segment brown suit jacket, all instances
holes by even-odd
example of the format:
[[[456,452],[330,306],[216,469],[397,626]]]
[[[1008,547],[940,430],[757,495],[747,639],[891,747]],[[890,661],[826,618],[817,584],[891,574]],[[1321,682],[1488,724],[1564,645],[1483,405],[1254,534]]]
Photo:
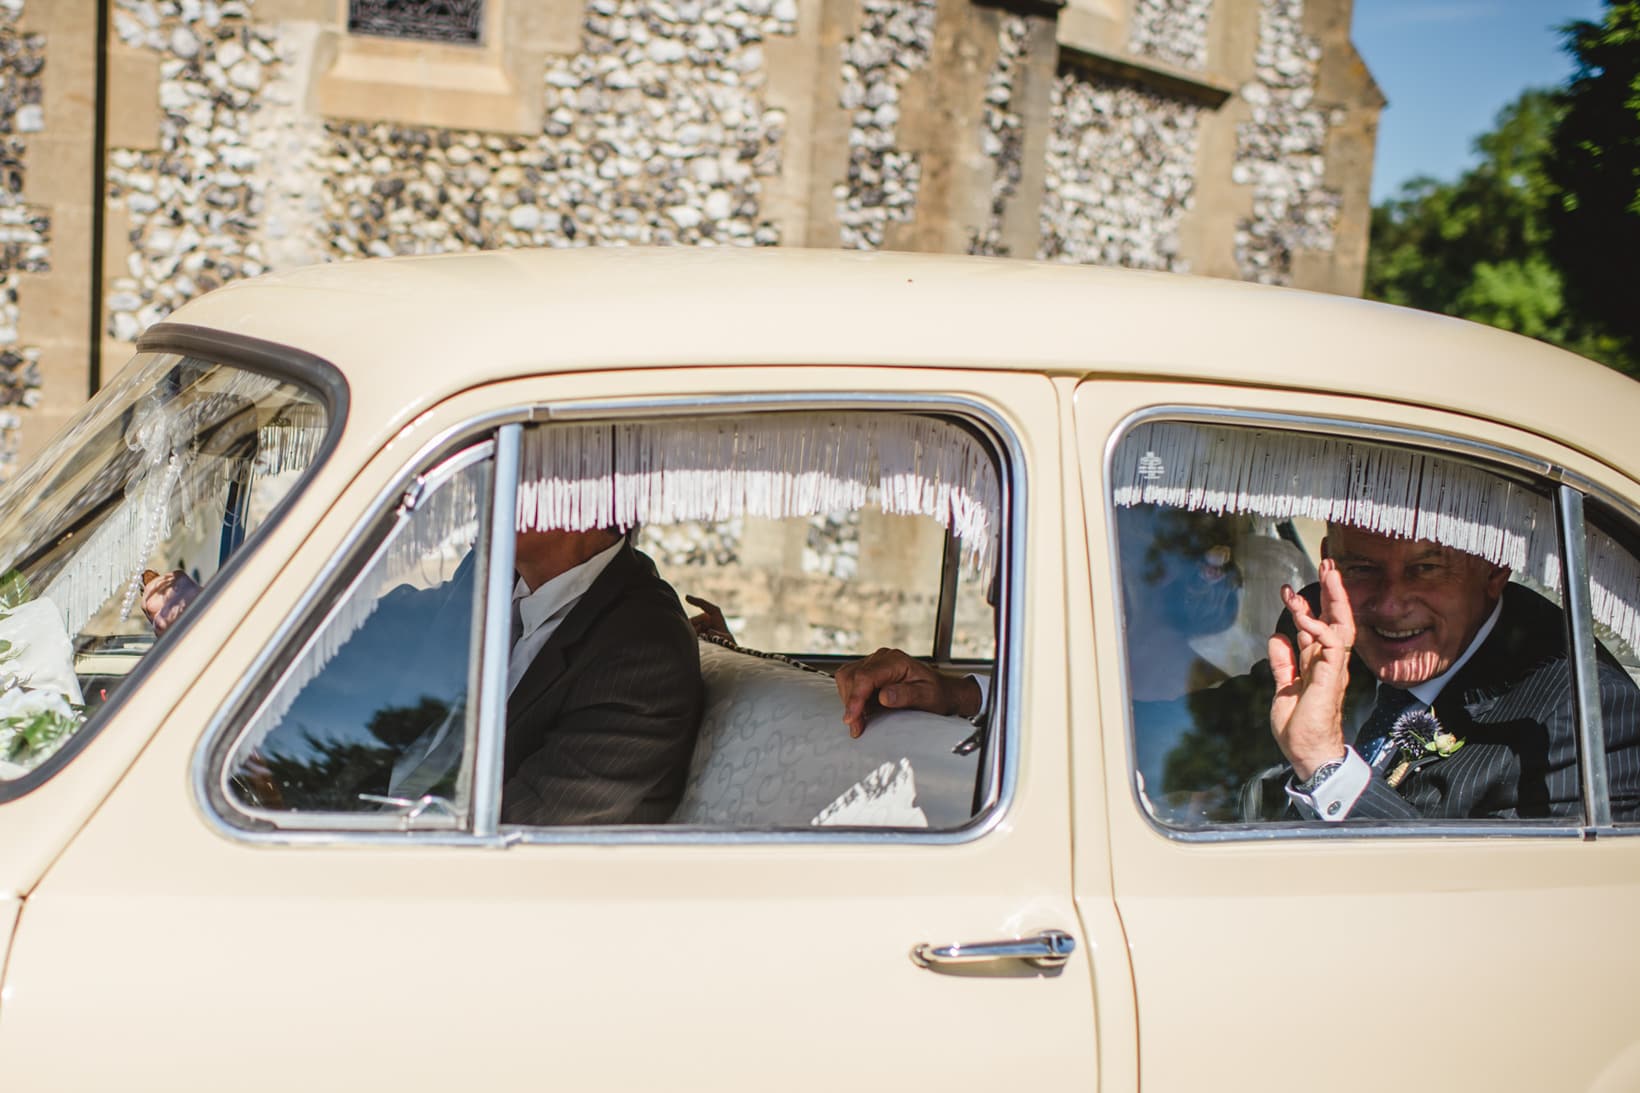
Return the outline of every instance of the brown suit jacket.
[[[509,700],[505,748],[502,821],[511,824],[546,825],[663,823],[679,802],[693,750],[704,700],[696,637],[672,587],[659,576],[652,561],[627,542],[571,611],[524,674]]]

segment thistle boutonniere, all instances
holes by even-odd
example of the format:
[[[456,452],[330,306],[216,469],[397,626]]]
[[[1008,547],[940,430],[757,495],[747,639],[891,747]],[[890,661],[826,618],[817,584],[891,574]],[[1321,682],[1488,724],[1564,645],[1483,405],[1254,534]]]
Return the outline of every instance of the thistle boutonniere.
[[[1388,735],[1391,746],[1397,749],[1397,757],[1386,778],[1391,787],[1398,787],[1418,759],[1443,759],[1449,757],[1463,747],[1465,741],[1444,728],[1430,708],[1416,708],[1403,713],[1396,721]]]

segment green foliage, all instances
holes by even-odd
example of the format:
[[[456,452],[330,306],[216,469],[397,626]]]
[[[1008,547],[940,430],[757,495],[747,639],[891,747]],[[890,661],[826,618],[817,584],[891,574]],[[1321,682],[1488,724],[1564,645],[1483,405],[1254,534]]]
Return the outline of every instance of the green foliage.
[[[281,807],[308,811],[373,812],[378,806],[360,804],[359,793],[386,794],[394,762],[410,744],[453,713],[450,704],[430,696],[422,696],[415,705],[379,708],[367,723],[368,739],[331,739],[302,728],[296,746],[268,752],[259,760],[280,793]],[[440,795],[454,795],[453,777],[431,791]]]
[[[52,692],[28,692],[14,685],[0,697],[0,758],[11,763],[33,766],[54,752],[60,744],[75,732],[84,720],[83,710],[70,705],[63,696]]]
[[[1569,301],[1566,269],[1553,255],[1550,210],[1561,194],[1551,174],[1553,151],[1568,108],[1561,92],[1531,88],[1499,113],[1493,129],[1475,140],[1481,162],[1452,183],[1422,177],[1405,184],[1398,195],[1374,208],[1366,287],[1368,297],[1482,322],[1556,344],[1626,371],[1640,373],[1640,362],[1606,322]]]
[[[1478,262],[1471,271],[1471,278],[1456,297],[1456,310],[1467,318],[1543,340],[1558,341],[1560,317],[1565,313],[1560,273],[1541,255],[1534,253],[1525,259],[1500,262]]]
[[[28,579],[19,571],[14,569],[0,576],[0,612],[8,612],[28,602],[31,598]]]
[[[5,758],[8,762],[25,763],[43,758],[56,750],[57,745],[76,730],[81,722],[75,714],[52,710],[41,710],[29,716],[17,719],[9,726],[12,730],[7,743]]]
[[[1564,115],[1554,134],[1552,154],[1546,163],[1554,194],[1546,209],[1551,232],[1550,253],[1563,273],[1569,302],[1634,350],[1640,350],[1640,308],[1635,307],[1632,282],[1640,249],[1640,0],[1609,0],[1600,23],[1576,22],[1564,28],[1568,49],[1578,66],[1564,94]]]

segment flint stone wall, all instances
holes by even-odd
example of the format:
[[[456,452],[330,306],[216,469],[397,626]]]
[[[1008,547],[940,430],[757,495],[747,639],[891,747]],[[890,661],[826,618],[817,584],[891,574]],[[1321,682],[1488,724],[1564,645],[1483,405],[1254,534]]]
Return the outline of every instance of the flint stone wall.
[[[1199,108],[1131,82],[1086,77],[1069,71],[1054,84],[1052,133],[1049,140],[1047,192],[1042,203],[1042,242],[1038,257],[1062,261],[1189,273],[1190,259],[1181,253],[1178,228],[1193,204]]]
[[[1131,17],[1129,48],[1134,54],[1151,57],[1185,69],[1200,71],[1206,68],[1208,57],[1208,31],[1214,0],[1135,0]]]
[[[1235,237],[1236,262],[1242,278],[1268,284],[1291,285],[1295,251],[1332,252],[1341,205],[1341,194],[1326,183],[1326,148],[1329,126],[1342,123],[1316,102],[1322,52],[1319,41],[1303,31],[1304,0],[1262,0],[1254,79],[1241,88],[1241,97],[1251,108],[1252,120],[1239,126],[1232,181],[1253,188],[1252,215],[1239,222]]]
[[[1085,8],[1120,15],[1070,31],[1075,13],[947,0],[487,0],[487,33],[529,31],[529,64],[508,69],[525,104],[494,131],[388,119],[390,87],[375,118],[352,91],[356,120],[318,113],[340,42],[351,42],[331,0],[107,0],[114,83],[108,101],[101,315],[73,321],[104,331],[104,374],[112,374],[140,331],[191,298],[232,280],[321,260],[526,245],[646,244],[895,246],[1185,271],[1350,290],[1364,261],[1365,184],[1340,186],[1332,165],[1370,166],[1370,151],[1338,155],[1336,140],[1369,141],[1380,100],[1347,40],[1349,0],[1128,0]],[[48,0],[0,0],[0,422],[0,472],[42,390],[37,349],[25,343],[26,317],[62,312],[61,301],[33,312],[24,277],[53,268],[53,204],[28,200],[29,138],[47,127],[39,80],[53,43],[27,26]],[[95,12],[99,0],[53,0],[55,11]],[[77,236],[64,285],[86,271]],[[413,50],[482,48],[406,43]]]
[[[39,348],[21,343],[18,273],[48,273],[51,259],[51,215],[25,199],[30,134],[40,133],[45,126],[40,80],[46,61],[46,43],[42,34],[21,32],[17,26],[24,10],[23,0],[0,0],[0,478],[9,472],[15,462],[22,419],[19,412],[37,405],[40,395]]]
[[[779,172],[786,117],[763,101],[764,37],[792,33],[796,0],[590,0],[579,53],[552,61],[541,76],[546,110],[542,133],[532,138],[378,123],[310,122],[298,108],[300,84],[286,77],[311,65],[312,40],[250,19],[250,4],[236,0],[121,0],[115,28],[125,42],[160,54],[162,118],[158,151],[112,150],[108,194],[130,212],[133,254],[108,300],[110,334],[125,342],[190,298],[229,280],[267,270],[270,238],[299,261],[532,245],[778,243],[779,231],[761,213],[762,180]]]

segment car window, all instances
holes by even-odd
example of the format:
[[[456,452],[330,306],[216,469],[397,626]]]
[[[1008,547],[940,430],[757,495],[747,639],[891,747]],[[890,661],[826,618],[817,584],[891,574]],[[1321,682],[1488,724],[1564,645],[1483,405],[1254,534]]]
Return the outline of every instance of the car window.
[[[764,830],[840,827],[951,829],[967,825],[995,782],[997,719],[933,710],[873,710],[864,736],[850,739],[833,675],[838,665],[891,645],[997,702],[998,573],[1005,542],[1000,463],[981,429],[938,415],[823,411],[505,426],[494,444],[518,444],[518,480],[498,484],[515,495],[516,527],[505,545],[512,568],[476,594],[458,554],[482,543],[470,502],[427,508],[429,520],[467,512],[461,533],[419,525],[421,510],[405,513],[362,570],[346,565],[335,579],[349,590],[301,648],[284,655],[290,668],[244,729],[220,777],[226,803],[243,817],[284,827],[485,826],[463,777],[499,779],[498,824],[525,832],[576,826]],[[478,631],[454,625],[486,597],[509,610],[506,676],[486,706],[467,689],[480,672]],[[438,670],[408,669],[402,686],[382,683],[382,664],[413,665],[425,639],[443,651]],[[502,753],[494,771],[473,768],[473,732],[500,735]],[[720,608],[727,632],[700,636],[689,617],[703,610],[685,595]],[[444,551],[436,575],[403,592],[401,570],[423,573],[426,544]],[[396,653],[365,647],[377,632],[406,635]],[[475,465],[441,486],[471,492]],[[401,617],[400,598],[422,614]],[[501,711],[481,727],[482,708]]]
[[[244,815],[282,827],[342,825],[415,828],[459,826],[469,822],[476,723],[469,700],[471,667],[476,651],[478,577],[492,465],[487,444],[456,456],[419,478],[405,494],[366,563],[301,647],[235,741],[226,766],[223,790]]]
[[[1438,452],[1335,435],[1191,422],[1151,421],[1132,428],[1113,449],[1111,493],[1126,644],[1124,654],[1133,730],[1133,775],[1139,801],[1159,823],[1190,830],[1253,823],[1321,823],[1330,818],[1415,823],[1458,821],[1581,822],[1583,815],[1577,723],[1565,624],[1553,492],[1520,472]],[[1297,652],[1297,636],[1280,597],[1283,584],[1303,591],[1319,613],[1318,567],[1327,556],[1336,564],[1355,627],[1341,717],[1344,738],[1363,760],[1360,788],[1329,818],[1304,793],[1271,729],[1283,716],[1268,640],[1276,632]],[[1603,702],[1630,759],[1637,692],[1630,676],[1602,660]],[[1638,771],[1614,781],[1614,794],[1633,788]],[[1607,603],[1606,623],[1621,623],[1621,611]]]
[[[1617,663],[1624,678],[1640,684],[1640,527],[1610,506],[1593,501],[1587,505],[1587,559],[1595,634],[1603,653]],[[1606,777],[1613,820],[1620,824],[1640,825],[1640,750],[1635,743],[1636,723],[1640,717],[1629,705],[1635,700],[1615,672],[1603,668],[1600,673]]]
[[[0,789],[35,772],[83,732],[154,648],[157,632],[176,622],[310,469],[330,426],[329,410],[317,395],[299,384],[209,361],[169,354],[141,354],[6,490],[0,501],[0,739]],[[156,618],[144,613],[157,602]]]
[[[1001,494],[994,454],[967,424],[931,415],[819,412],[679,419],[617,425],[607,462],[585,463],[609,426],[550,426],[525,437],[525,475],[575,481],[578,501],[604,503],[604,482],[616,525],[642,527],[635,540],[675,592],[708,600],[722,610],[734,642],[700,644],[699,728],[680,792],[656,790],[627,815],[694,826],[779,828],[812,826],[955,827],[969,821],[983,764],[968,720],[929,710],[882,711],[859,741],[848,738],[832,672],[841,663],[890,645],[951,671],[991,680],[994,622],[988,603],[980,621],[968,595],[963,649],[956,644],[960,573],[982,588],[996,566]],[[526,800],[529,765],[508,763],[507,801]],[[506,803],[503,820],[566,816],[562,808],[520,812]],[[608,716],[599,732],[629,737],[620,717]],[[571,788],[549,781],[549,794],[577,793],[585,782]],[[563,465],[562,452],[577,450],[584,460]],[[515,733],[540,730],[510,723],[509,750]]]
[[[784,519],[737,517],[725,521],[643,526],[638,542],[673,585],[721,606],[737,640],[748,647],[807,656],[854,656],[886,645],[936,657],[949,531],[933,517],[841,510]],[[993,612],[979,574],[959,561],[948,572],[957,587],[949,659],[988,660],[995,650]]]

